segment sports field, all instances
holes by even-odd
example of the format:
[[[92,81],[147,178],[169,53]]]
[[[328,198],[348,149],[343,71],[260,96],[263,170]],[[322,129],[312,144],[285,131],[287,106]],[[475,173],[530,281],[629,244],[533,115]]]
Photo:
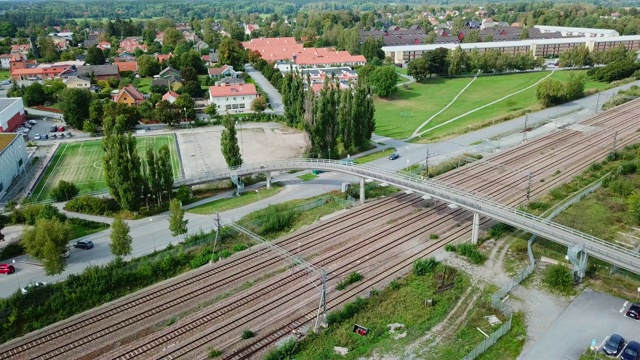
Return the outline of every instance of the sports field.
[[[396,94],[387,99],[376,98],[376,134],[399,139],[406,139],[428,119],[442,109],[458,95],[462,89],[470,83],[471,77],[463,78],[439,78],[429,79],[425,82],[411,84],[409,89],[400,88]],[[426,125],[419,129],[423,131],[435,127],[456,117],[533,85],[551,73],[546,72],[520,73],[480,77],[465,90],[451,106],[435,117]],[[538,103],[535,97],[535,86],[463,117],[424,134],[423,139],[442,137],[446,133],[457,133],[470,126],[475,126],[510,113],[534,108]],[[577,73],[582,71],[555,71],[551,77],[566,82],[571,72]],[[608,85],[588,80],[584,89],[596,88],[601,89]]]
[[[101,147],[101,140],[87,141],[61,144],[52,159],[43,176],[37,185],[32,195],[34,201],[48,200],[50,190],[57,185],[60,180],[64,180],[75,183],[79,188],[81,193],[88,193],[105,190],[106,186],[102,164],[103,151]],[[143,159],[148,148],[158,149],[163,145],[168,145],[171,153],[171,160],[174,176],[180,175],[180,167],[174,135],[162,135],[164,136],[137,137],[138,153]]]

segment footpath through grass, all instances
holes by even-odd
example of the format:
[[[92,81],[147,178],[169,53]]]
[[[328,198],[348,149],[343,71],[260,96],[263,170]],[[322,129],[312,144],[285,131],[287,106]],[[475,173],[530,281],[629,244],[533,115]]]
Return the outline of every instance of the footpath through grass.
[[[30,198],[35,201],[48,200],[51,189],[57,185],[60,180],[72,182],[77,185],[81,193],[89,193],[106,189],[106,183],[104,179],[104,172],[102,166],[103,151],[100,140],[87,141],[68,143],[62,143],[57,150]],[[171,163],[173,168],[174,176],[180,175],[180,163],[177,152],[175,138],[172,134],[163,136],[141,137],[136,137],[139,156],[144,159],[148,148],[158,149],[164,145],[168,145],[171,153]]]
[[[203,215],[206,215],[238,208],[275,195],[280,192],[283,188],[279,183],[273,183],[271,188],[262,188],[254,190],[246,190],[239,196],[234,196],[216,200],[197,206],[185,211]]]
[[[429,79],[423,83],[414,83],[409,85],[409,89],[399,88],[397,93],[388,99],[375,98],[376,114],[376,134],[404,140],[425,121],[443,108],[471,81],[472,77],[463,78],[439,78]],[[549,74],[548,70],[541,72],[504,74],[481,76],[446,110],[420,130],[423,131],[472,110],[532,85]],[[441,138],[474,130],[492,123],[519,116],[525,112],[538,110],[535,86],[495,104],[474,112],[451,123],[424,134],[417,142],[426,142]],[[557,80],[566,81],[571,73],[585,73],[584,70],[554,71],[552,78]],[[597,82],[587,79],[585,90],[594,89],[601,90],[606,88],[609,84]]]

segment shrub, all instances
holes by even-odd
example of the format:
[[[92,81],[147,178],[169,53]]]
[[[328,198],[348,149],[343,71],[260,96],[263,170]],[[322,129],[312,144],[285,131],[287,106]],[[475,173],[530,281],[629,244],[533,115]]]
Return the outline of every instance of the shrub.
[[[439,235],[437,234],[430,234],[430,239],[435,240],[439,239]]]
[[[357,297],[354,301],[346,304],[344,306],[341,310],[339,310],[332,312],[327,315],[327,321],[328,325],[337,324],[341,322],[349,319],[357,314],[364,309],[368,302],[368,300]]]
[[[551,205],[545,202],[539,201],[534,201],[530,203],[529,204],[529,208],[532,210],[538,210],[543,211],[548,209]]]
[[[248,248],[248,246],[244,244],[240,243],[233,245],[233,251],[236,252],[242,251]]]
[[[209,348],[208,357],[211,358],[215,358],[221,356],[223,353],[223,351],[219,349],[215,348]]]
[[[423,276],[434,271],[438,264],[438,261],[434,257],[430,257],[426,259],[416,259],[413,264],[413,273],[418,276]]]
[[[22,255],[26,252],[25,251],[24,247],[19,243],[21,242],[12,242],[14,243],[10,243],[1,250],[0,251],[0,260],[3,260],[11,258],[17,256]]]
[[[15,209],[11,214],[9,218],[9,223],[16,224],[21,224],[34,225],[37,219],[43,218],[48,219],[56,218],[61,221],[66,220],[66,216],[60,212],[57,208],[49,204],[43,205],[36,204],[25,206],[19,209]]]
[[[252,331],[248,329],[244,329],[242,333],[241,338],[245,340],[248,339],[253,338],[255,335],[256,334]]]
[[[73,183],[62,180],[60,180],[57,186],[51,190],[50,195],[54,200],[59,202],[62,201],[67,201],[73,198],[78,195],[79,191],[78,187]]]
[[[543,281],[551,288],[566,293],[572,289],[574,280],[573,275],[570,269],[563,265],[559,264],[549,266],[545,271]]]
[[[343,280],[339,282],[336,286],[337,291],[338,290],[343,290],[350,285],[356,282],[360,281],[364,278],[360,273],[356,272],[352,272]]]
[[[506,224],[501,223],[497,223],[490,228],[488,232],[490,237],[494,238],[495,239],[499,238],[505,234],[508,231],[512,230],[512,227]]]
[[[398,281],[394,280],[389,283],[389,288],[392,290],[397,290],[401,288],[401,284]]]
[[[629,162],[624,162],[620,167],[620,171],[619,171],[621,175],[628,175],[636,173],[637,169],[637,166],[635,162],[627,161]]]
[[[445,244],[445,251],[452,252],[456,252],[456,250],[457,250],[455,245],[451,244],[447,244],[446,246]]]
[[[188,203],[191,199],[191,191],[188,186],[182,185],[181,185],[175,193],[175,196],[178,200],[184,204]]]
[[[472,263],[477,264],[482,264],[486,260],[486,256],[479,251],[476,246],[471,244],[465,243],[457,247],[457,253],[463,256],[468,258]]]
[[[283,344],[280,348],[271,350],[265,355],[264,360],[275,360],[294,359],[294,357],[300,350],[299,343],[294,339],[290,339]]]
[[[119,206],[113,199],[96,197],[95,196],[83,195],[70,200],[65,206],[65,210],[87,214],[95,215],[108,216],[115,214],[120,210]]]

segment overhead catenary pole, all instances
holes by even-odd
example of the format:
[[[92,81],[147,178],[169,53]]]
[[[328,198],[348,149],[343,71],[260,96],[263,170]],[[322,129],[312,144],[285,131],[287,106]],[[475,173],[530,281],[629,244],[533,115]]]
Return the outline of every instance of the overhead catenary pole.
[[[221,229],[220,218],[219,212],[218,214],[217,212],[215,217],[216,227],[216,234],[212,250],[212,255],[210,260],[209,263],[212,264],[214,259],[215,251],[216,244],[219,238]]]
[[[429,158],[430,154],[429,153],[429,149],[427,148],[425,163],[426,175],[427,179],[429,176]]]

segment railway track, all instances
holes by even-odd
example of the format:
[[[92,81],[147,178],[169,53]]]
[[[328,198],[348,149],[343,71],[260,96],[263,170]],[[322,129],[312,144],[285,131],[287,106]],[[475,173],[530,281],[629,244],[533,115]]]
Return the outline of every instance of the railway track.
[[[44,333],[40,337],[14,346],[7,350],[0,348],[0,359],[24,356],[42,358],[64,358],[71,350],[107,335],[112,331],[126,329],[127,323],[112,324],[93,331],[86,341],[78,340],[64,342],[60,340],[79,334],[78,339],[87,336],[85,329],[101,321],[108,322],[124,311],[135,311],[135,315],[125,320],[131,324],[170,309],[179,302],[177,298],[169,295],[197,284],[203,287],[189,292],[193,299],[212,291],[213,285],[203,285],[202,280],[228,272],[234,272],[225,278],[216,280],[218,287],[235,275],[235,280],[245,279],[248,273],[255,272],[255,268],[238,266],[248,264],[274,266],[279,260],[269,256],[266,249],[262,248],[243,255],[174,284],[161,287],[153,292],[133,297],[122,304],[106,307],[102,313],[81,319],[67,327],[62,326],[55,331]],[[595,131],[589,135],[591,142],[580,147],[574,143],[576,131],[564,129],[540,141],[534,140],[514,149],[494,156],[490,160],[504,167],[525,164],[535,165],[531,153],[544,146],[557,148],[555,156],[535,172],[541,177],[553,170],[559,163],[570,164],[568,170],[556,178],[531,188],[540,193],[572,176],[573,172],[594,161],[597,157],[607,153],[606,146],[609,130]],[[421,202],[404,195],[369,204],[359,212],[354,212],[299,233],[277,242],[294,253],[297,249],[296,244],[303,242],[300,253],[315,251],[328,237],[314,236],[321,233],[336,237],[344,235],[341,229],[346,221],[351,231],[368,226],[374,221]],[[473,187],[474,181],[476,190],[510,204],[517,203],[520,196],[512,189],[522,182],[522,177],[515,174],[500,175],[501,181],[498,186],[490,178],[496,179],[495,169],[473,163],[468,166],[444,175],[439,180]],[[619,146],[639,140],[636,131],[638,124],[632,121],[639,111],[640,103],[631,102],[621,106],[618,112],[611,111],[583,123],[593,126],[619,125]],[[468,233],[466,227],[454,229],[453,225],[448,225],[455,235],[445,238],[450,242]],[[444,211],[460,220],[464,214],[463,210],[448,211],[441,205],[432,209],[435,213]],[[47,347],[48,344],[55,344],[55,349],[30,355],[37,347]],[[359,254],[363,244],[345,247],[354,254]],[[412,220],[424,221],[435,214],[429,211],[426,217]],[[282,287],[271,288],[269,294],[277,293]],[[407,206],[396,204],[403,199],[409,202]],[[335,257],[341,250],[344,254],[345,248],[341,248],[332,253]],[[168,303],[158,305],[153,303],[169,299]],[[360,285],[371,284],[372,280],[368,279]],[[338,263],[344,256],[333,259]],[[433,243],[444,244],[445,239]],[[570,152],[570,157],[560,152]],[[446,218],[448,222],[453,223],[452,218]],[[142,307],[145,312],[137,313]],[[319,256],[314,262],[324,258]],[[172,351],[180,352],[179,347]],[[592,154],[585,157],[585,152]],[[339,301],[332,306],[339,306]]]

